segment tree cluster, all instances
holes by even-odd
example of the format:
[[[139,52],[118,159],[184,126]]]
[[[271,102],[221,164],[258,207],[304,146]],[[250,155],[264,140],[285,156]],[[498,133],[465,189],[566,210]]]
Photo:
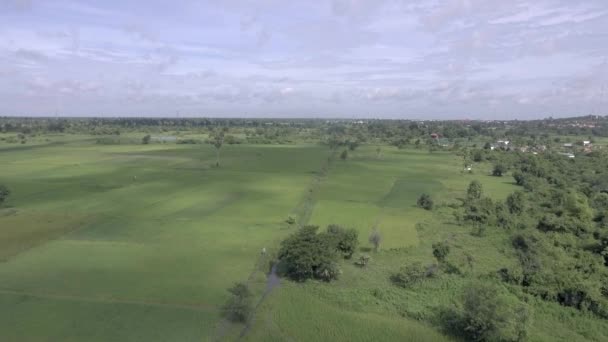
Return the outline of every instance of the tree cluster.
[[[356,250],[358,243],[358,235],[357,231],[353,229],[349,229],[336,225],[329,225],[325,232],[318,233],[318,226],[304,226],[283,241],[282,241],[278,256],[281,268],[285,275],[296,281],[304,281],[310,279],[316,279],[326,281],[330,281],[336,279],[340,273],[337,262],[339,257],[347,258],[351,258]]]

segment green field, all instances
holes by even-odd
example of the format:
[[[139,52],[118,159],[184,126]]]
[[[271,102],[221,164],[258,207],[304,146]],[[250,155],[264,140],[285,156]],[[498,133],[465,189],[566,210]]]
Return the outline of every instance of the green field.
[[[51,136],[31,145],[0,145],[0,182],[10,185],[14,195],[0,212],[0,329],[6,341],[173,341],[236,340],[242,332],[245,340],[433,341],[450,339],[433,327],[433,309],[451,304],[468,279],[450,275],[405,291],[390,284],[390,274],[409,260],[431,261],[431,243],[449,239],[455,247],[456,261],[471,255],[476,261],[475,274],[482,274],[516,262],[497,247],[507,238],[497,232],[482,241],[470,235],[466,229],[452,224],[446,209],[430,213],[414,206],[418,195],[429,192],[439,205],[456,202],[472,179],[481,180],[488,195],[501,200],[515,188],[510,177],[488,177],[490,165],[476,165],[473,174],[462,173],[462,159],[450,153],[385,147],[377,157],[374,146],[363,146],[351,154],[348,160],[339,160],[327,147],[316,145],[226,145],[222,150],[222,167],[214,168],[215,152],[209,145],[139,144],[101,145],[87,136]],[[264,290],[269,261],[261,256],[262,247],[275,252],[280,240],[295,230],[284,222],[289,215],[297,216],[299,222],[324,226],[334,223],[358,229],[362,252],[372,248],[366,239],[375,226],[383,235],[383,244],[367,269],[356,268],[351,261],[343,261],[341,279],[330,284],[312,281],[299,285],[284,279],[259,302],[249,328],[223,322],[219,309],[228,297],[227,288],[237,281],[247,281],[255,291],[257,301]],[[565,322],[548,303],[544,312],[537,313],[532,340],[578,340],[583,327],[594,326],[596,336],[608,336],[604,326],[564,308],[574,318]]]

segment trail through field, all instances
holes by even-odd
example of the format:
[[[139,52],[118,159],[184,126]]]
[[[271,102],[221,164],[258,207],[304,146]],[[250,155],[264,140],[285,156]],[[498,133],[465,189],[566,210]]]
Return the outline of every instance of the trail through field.
[[[263,303],[265,299],[274,289],[280,285],[280,279],[276,272],[278,264],[275,262],[272,267],[270,273],[267,278],[266,287],[264,292],[258,302],[255,306],[253,311],[251,319],[249,320],[244,328],[240,334],[239,339],[244,337],[251,329],[251,327],[253,320],[253,316],[257,310],[259,306]]]
[[[336,156],[336,152],[332,152],[320,169],[315,174],[301,201],[297,204],[291,212],[297,216],[297,226],[303,226],[310,220],[320,186],[327,177],[329,169]],[[280,286],[280,279],[276,272],[278,265],[275,261],[267,277],[265,289],[262,295],[256,304],[245,326],[239,335],[239,339],[244,338],[251,329],[252,324],[255,320],[257,310],[271,293]],[[221,341],[227,332],[228,322],[225,318],[218,324],[215,341]],[[266,259],[265,255],[261,255],[255,265],[254,269],[248,278],[247,282],[248,286],[252,281],[262,262]]]

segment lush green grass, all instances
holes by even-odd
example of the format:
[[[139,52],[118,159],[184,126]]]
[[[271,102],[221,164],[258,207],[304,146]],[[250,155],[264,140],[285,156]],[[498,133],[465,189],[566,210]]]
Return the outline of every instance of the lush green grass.
[[[152,324],[157,331],[167,329],[158,339],[199,340],[213,337],[219,319],[218,308],[227,298],[226,290],[233,282],[247,280],[263,246],[270,246],[287,233],[283,221],[301,199],[311,179],[311,172],[319,169],[326,158],[326,151],[318,146],[227,146],[223,149],[222,168],[212,168],[216,155],[209,145],[102,145],[68,140],[66,144],[32,146],[24,145],[0,153],[0,181],[11,186],[14,194],[0,214],[0,256],[5,260],[0,265],[0,294],[7,303],[1,306],[0,313],[4,318],[14,312],[21,314],[20,325],[16,326],[3,319],[1,330],[18,339],[37,340],[46,335],[61,339],[76,339],[87,327],[99,334],[98,340],[148,340],[145,336],[155,336],[145,327]],[[167,317],[182,317],[191,325],[183,335],[173,335],[173,325]],[[47,311],[49,306],[62,325],[56,326],[37,317]],[[128,317],[124,322],[117,318],[98,319],[109,311]],[[129,322],[139,316],[146,324]],[[34,310],[31,320],[23,315]]]
[[[0,182],[9,185],[14,192],[5,208],[0,210],[0,330],[4,339],[21,341],[60,340],[202,341],[222,336],[227,340],[237,339],[242,326],[221,323],[219,309],[228,297],[227,289],[233,282],[249,280],[258,298],[264,287],[268,261],[259,259],[263,246],[274,252],[280,240],[294,230],[283,223],[289,214],[300,215],[298,222],[323,226],[334,223],[358,229],[362,248],[356,255],[367,252],[373,257],[366,269],[357,268],[350,259],[342,262],[340,280],[329,284],[312,281],[300,285],[283,280],[258,307],[245,340],[420,341],[451,340],[439,332],[438,310],[457,304],[463,287],[472,279],[518,263],[503,231],[490,231],[482,238],[471,236],[469,228],[456,225],[448,204],[457,203],[471,180],[480,179],[488,196],[502,200],[515,188],[511,177],[490,177],[490,164],[475,165],[473,174],[462,172],[462,159],[449,152],[433,152],[382,147],[381,157],[376,156],[375,146],[361,146],[344,161],[337,158],[328,165],[328,148],[311,145],[260,146],[226,145],[222,150],[222,167],[214,169],[215,151],[208,145],[126,144],[142,138],[135,133],[119,145],[95,145],[95,137],[63,135],[39,137],[25,145],[0,143]],[[530,338],[535,341],[601,340],[608,337],[608,327],[605,323],[578,311],[528,298],[535,309]],[[464,276],[444,274],[408,289],[397,288],[389,277],[403,265],[416,261],[432,264],[431,244],[448,240],[452,248],[448,260],[462,269]],[[430,193],[438,207],[431,212],[415,207],[416,200],[421,193]],[[384,236],[379,253],[371,252],[367,237],[375,226]],[[201,138],[199,134],[184,133],[180,136]]]
[[[488,231],[485,237],[472,236],[471,228],[456,225],[450,208],[442,204],[455,203],[463,196],[468,183],[475,178],[481,181],[487,194],[494,199],[503,199],[515,188],[510,177],[489,177],[490,165],[475,165],[473,174],[461,172],[462,159],[444,152],[430,154],[426,151],[383,148],[383,157],[376,159],[374,149],[370,147],[351,153],[351,159],[334,163],[320,189],[311,222],[317,224],[339,223],[358,228],[361,235],[362,250],[355,258],[362,253],[370,253],[372,260],[366,268],[358,268],[351,259],[341,262],[342,274],[338,280],[329,284],[310,280],[304,284],[293,284],[285,281],[258,310],[249,340],[310,340],[317,336],[322,340],[342,340],[346,341],[387,340],[438,341],[450,338],[436,333],[442,329],[439,317],[441,310],[459,305],[463,289],[473,278],[486,276],[504,267],[512,268],[519,262],[504,231]],[[534,298],[527,298],[533,308],[533,318],[529,336],[531,341],[555,341],[604,340],[607,336],[608,325],[601,320],[575,310],[540,301]],[[458,267],[464,275],[442,274],[405,290],[391,283],[390,278],[401,266],[418,261],[428,265],[434,262],[431,244],[447,240],[452,248],[448,261]],[[415,207],[416,198],[423,192],[430,193],[439,205],[432,213]],[[384,238],[380,252],[370,252],[367,237],[373,226],[377,226]]]

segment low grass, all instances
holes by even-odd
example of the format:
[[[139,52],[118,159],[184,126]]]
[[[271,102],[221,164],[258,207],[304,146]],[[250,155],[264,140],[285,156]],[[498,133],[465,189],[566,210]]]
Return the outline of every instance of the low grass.
[[[80,340],[88,330],[92,340],[157,340],[190,340],[213,339],[219,319],[219,308],[228,297],[227,289],[233,282],[246,280],[253,269],[262,248],[270,245],[288,233],[283,222],[302,197],[312,178],[311,172],[319,169],[326,158],[325,149],[315,146],[225,146],[222,150],[222,167],[214,169],[215,153],[209,145],[101,145],[67,138],[63,144],[26,146],[0,151],[0,182],[10,185],[13,194],[0,215],[0,294],[6,302],[0,309],[0,316],[7,317],[12,313],[21,320],[17,326],[11,320],[1,320],[0,329],[9,340]],[[55,320],[37,323],[52,307]],[[183,333],[169,331],[188,324]],[[33,312],[30,318],[24,315]]]
[[[56,135],[23,145],[0,143],[0,183],[8,184],[14,192],[0,213],[0,328],[3,340],[14,341],[121,341],[165,341],[238,340],[243,326],[222,322],[219,310],[228,297],[227,288],[237,281],[248,281],[258,298],[264,289],[269,260],[260,258],[261,248],[276,251],[279,241],[296,229],[283,223],[289,215],[297,215],[298,223],[319,225],[338,224],[358,229],[361,249],[354,255],[371,254],[369,266],[360,269],[350,260],[341,261],[341,278],[329,284],[313,281],[297,284],[284,279],[257,307],[250,326],[242,339],[254,341],[396,341],[440,341],[452,339],[441,333],[438,311],[458,304],[462,289],[472,279],[518,263],[503,231],[491,230],[483,237],[471,236],[471,228],[456,225],[449,204],[458,203],[470,181],[479,179],[490,198],[503,199],[516,188],[510,177],[489,177],[491,164],[476,164],[472,173],[462,172],[462,159],[449,152],[383,147],[379,158],[373,146],[362,146],[343,161],[325,147],[313,145],[226,145],[222,150],[222,166],[215,169],[215,152],[209,145],[127,144],[132,135],[119,145],[99,145],[89,136]],[[526,297],[534,308],[530,341],[607,340],[607,324],[578,311]],[[391,283],[390,276],[402,266],[414,262],[433,263],[431,244],[446,240],[452,248],[447,260],[461,269],[462,275],[444,274],[404,290]],[[437,206],[432,212],[414,206],[421,193],[430,193]],[[373,252],[367,238],[374,228],[383,236],[380,251]]]

